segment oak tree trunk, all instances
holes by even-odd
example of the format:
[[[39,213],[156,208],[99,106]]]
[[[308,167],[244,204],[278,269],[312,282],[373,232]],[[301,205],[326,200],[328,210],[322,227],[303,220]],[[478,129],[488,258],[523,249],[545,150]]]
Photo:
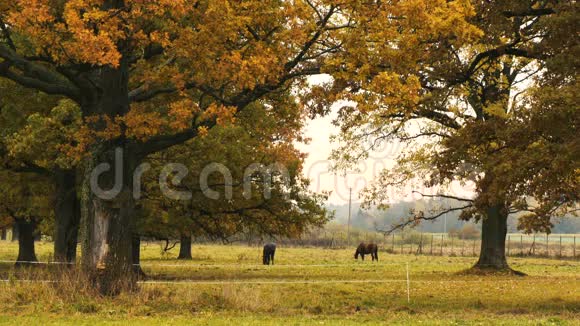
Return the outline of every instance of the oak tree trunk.
[[[12,236],[11,241],[18,241],[19,236],[19,232],[18,225],[19,224],[15,223],[12,229]]]
[[[178,259],[185,260],[190,260],[192,259],[191,246],[192,245],[191,236],[188,236],[182,235],[180,241],[180,249]]]
[[[486,215],[482,222],[482,239],[479,259],[474,267],[481,269],[508,270],[509,268],[506,258],[505,251],[505,245],[507,230],[507,213],[503,205],[495,205],[488,208],[487,209]]]
[[[129,140],[120,138],[113,141],[99,143],[92,148],[90,157],[85,160],[82,194],[82,226],[83,230],[82,251],[82,267],[97,289],[104,295],[114,295],[125,289],[132,288],[135,284],[132,266],[133,261],[132,256],[134,201],[132,189],[133,185],[132,177],[137,164],[136,154]],[[122,59],[119,68],[102,67],[91,77],[99,87],[99,92],[82,105],[82,110],[85,115],[107,116],[112,122],[117,116],[125,116],[129,110],[128,85],[128,67],[126,59]],[[93,127],[102,130],[106,129],[106,122],[101,122]]]
[[[18,218],[14,220],[16,225],[15,225],[18,230],[18,240],[19,248],[16,266],[20,266],[29,265],[37,261],[34,242],[36,227],[36,222],[30,220]]]
[[[130,178],[126,177],[129,172],[128,164],[124,163],[119,173],[123,174],[119,188],[119,193],[112,198],[95,192],[88,180],[83,185],[83,223],[84,233],[82,251],[83,270],[87,273],[101,293],[107,295],[115,295],[125,288],[133,286],[132,267],[132,244],[133,238],[132,221],[134,201],[132,196]],[[98,186],[105,190],[115,189],[115,183],[114,170],[101,175]],[[86,167],[94,167],[101,162],[110,162],[111,167],[115,166],[112,158],[114,150],[101,154]],[[124,149],[123,160],[126,161],[130,156]]]
[[[74,263],[76,259],[79,226],[81,213],[79,200],[76,189],[76,174],[74,170],[60,170],[55,172],[56,195],[55,218],[54,255],[54,260],[58,262]]]

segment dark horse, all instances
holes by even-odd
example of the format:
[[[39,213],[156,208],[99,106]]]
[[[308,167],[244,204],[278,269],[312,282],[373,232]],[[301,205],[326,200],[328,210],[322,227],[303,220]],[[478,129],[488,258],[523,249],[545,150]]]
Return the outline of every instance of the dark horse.
[[[364,262],[364,258],[365,254],[371,254],[372,260],[373,261],[377,260],[378,262],[378,246],[375,244],[371,243],[367,244],[363,243],[360,243],[356,250],[354,257],[356,259],[358,259],[359,254]]]
[[[274,264],[274,258],[276,249],[276,245],[273,243],[269,243],[263,246],[263,264],[266,265],[270,265],[270,261],[273,266]]]

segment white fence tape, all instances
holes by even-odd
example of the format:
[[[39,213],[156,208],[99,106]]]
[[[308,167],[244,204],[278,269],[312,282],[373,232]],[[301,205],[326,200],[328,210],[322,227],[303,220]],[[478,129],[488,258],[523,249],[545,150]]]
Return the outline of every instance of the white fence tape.
[[[445,261],[439,262],[435,261],[414,261],[404,262],[374,262],[354,264],[279,264],[270,266],[259,264],[184,264],[160,264],[156,263],[134,264],[132,266],[151,267],[168,267],[191,268],[214,268],[218,267],[233,268],[254,268],[258,267],[267,268],[285,268],[324,267],[359,267],[404,265],[407,264],[419,264],[424,266],[443,265],[474,265],[476,261]],[[523,263],[515,261],[510,261],[510,265],[517,266],[544,266],[548,265],[555,266],[569,266],[580,267],[580,261],[574,261],[559,261],[555,264],[537,263],[536,264],[528,262]],[[0,263],[11,264],[15,264],[54,265],[76,265],[79,263],[69,262],[60,262],[22,261],[0,260]]]
[[[239,285],[252,284],[257,285],[280,284],[350,284],[362,284],[375,283],[379,284],[384,283],[408,283],[407,279],[383,279],[377,280],[373,279],[365,280],[360,280],[346,279],[344,280],[280,280],[276,281],[244,280],[205,281],[139,281],[138,284],[147,285],[229,285]],[[413,283],[427,283],[431,284],[436,283],[481,283],[486,281],[484,280],[414,280]],[[30,283],[59,283],[64,281],[48,280],[12,279],[13,280],[4,279],[0,279],[0,282],[7,283],[15,282]],[[493,279],[493,283],[503,282],[525,281],[525,279],[507,279],[503,280]]]

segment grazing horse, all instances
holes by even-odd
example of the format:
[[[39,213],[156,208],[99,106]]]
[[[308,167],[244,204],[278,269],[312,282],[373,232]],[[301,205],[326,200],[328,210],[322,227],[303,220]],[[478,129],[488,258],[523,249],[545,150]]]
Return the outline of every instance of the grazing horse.
[[[365,254],[371,254],[372,260],[373,261],[377,260],[378,262],[378,246],[375,244],[371,243],[367,244],[363,243],[360,243],[356,250],[354,257],[356,259],[358,259],[359,254],[364,262],[364,258]]]
[[[273,266],[274,264],[274,258],[276,249],[276,245],[273,243],[269,243],[263,246],[263,264],[266,265],[270,265],[270,261]]]

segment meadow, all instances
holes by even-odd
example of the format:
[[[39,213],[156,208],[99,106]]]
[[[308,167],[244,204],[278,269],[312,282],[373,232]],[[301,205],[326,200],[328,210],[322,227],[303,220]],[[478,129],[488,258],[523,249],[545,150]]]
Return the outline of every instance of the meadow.
[[[450,257],[390,254],[384,251],[379,252],[379,262],[353,260],[354,249],[332,249],[289,247],[278,246],[274,267],[260,265],[261,248],[238,245],[192,245],[193,261],[176,261],[178,249],[163,252],[161,243],[144,243],[142,249],[142,267],[148,277],[140,283],[138,291],[122,294],[114,298],[97,296],[69,269],[62,269],[57,282],[31,282],[23,280],[47,279],[47,272],[41,265],[28,271],[15,271],[9,262],[0,263],[0,274],[5,281],[0,284],[0,324],[147,324],[275,325],[279,324],[298,325],[400,324],[483,325],[493,324],[512,325],[578,325],[580,313],[580,261],[513,257],[509,261],[514,269],[524,272],[528,276],[500,275],[476,275],[464,272],[475,262],[475,257]],[[17,243],[1,241],[0,246],[0,261],[10,261],[16,258]],[[52,243],[40,242],[37,247],[38,260],[47,261],[51,255]]]

